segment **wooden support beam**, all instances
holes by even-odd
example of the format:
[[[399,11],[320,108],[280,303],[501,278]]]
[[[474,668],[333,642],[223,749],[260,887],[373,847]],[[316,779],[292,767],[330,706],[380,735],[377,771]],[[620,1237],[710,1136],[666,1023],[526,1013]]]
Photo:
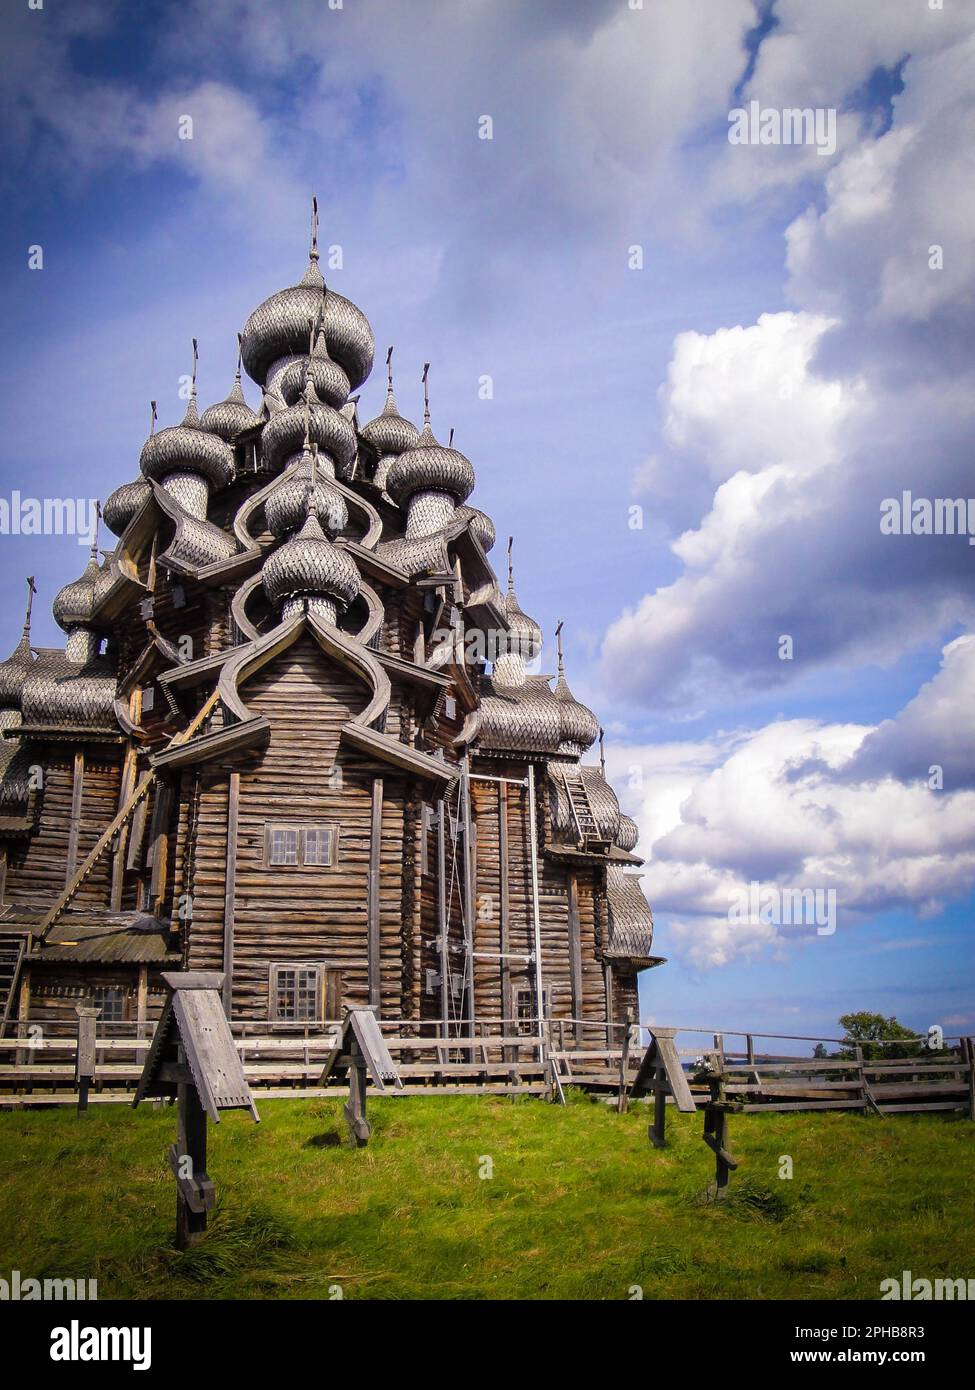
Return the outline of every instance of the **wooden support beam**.
[[[43,941],[49,929],[72,899],[101,855],[108,848],[115,836],[143,800],[153,784],[156,774],[151,770],[142,780],[127,803],[119,812],[102,835],[84,862],[66,886],[63,893],[46,915],[38,930],[38,940]],[[169,747],[177,746],[189,740],[213,710],[219,698],[218,692],[214,691],[190,722],[186,729],[174,737]]]
[[[371,822],[367,903],[367,945],[369,1002],[376,1010],[377,1018],[381,1012],[381,964],[380,897],[381,847],[383,796],[383,778],[375,777],[372,784]]]
[[[354,1148],[365,1147],[371,1134],[371,1127],[366,1116],[366,1099],[367,1079],[366,1066],[362,1056],[354,1045],[348,1073],[349,1079],[349,1100],[343,1110],[347,1121],[350,1146]]]
[[[632,1015],[628,1009],[627,1013],[621,1051],[617,1108],[618,1113],[626,1113],[628,1106],[628,1072]],[[607,1040],[610,1040],[609,1030],[607,1030]]]
[[[5,902],[6,885],[8,861],[8,847],[5,842],[0,848],[0,904]]]
[[[77,864],[82,809],[85,763],[85,756],[83,751],[79,751],[74,754],[73,765],[72,795],[69,825],[69,833],[65,872],[65,885],[69,884],[75,872]]]
[[[187,1249],[207,1228],[206,1194],[210,1186],[207,1171],[207,1117],[195,1085],[190,1082],[179,1082],[177,1089],[178,1123],[175,1151],[172,1155],[177,1182],[176,1249]],[[179,1059],[185,1066],[185,1052],[180,1046]]]
[[[27,1038],[31,998],[31,969],[28,959],[25,958],[22,964],[18,992],[17,1027],[17,1036],[18,1040]],[[18,1048],[15,1058],[17,1066],[24,1065],[27,1060],[27,1054]]]
[[[98,1008],[76,1006],[76,1013],[78,1017],[76,1046],[75,1079],[78,1089],[78,1114],[87,1112],[89,1088],[96,1076],[96,1020],[102,1011]]]
[[[509,1021],[513,1015],[513,997],[510,962],[508,958],[510,950],[510,890],[508,816],[508,789],[506,781],[498,781],[499,847],[500,890],[499,895],[499,937],[501,988],[501,1017]],[[503,1054],[506,1061],[516,1060],[516,1051],[506,1047]]]
[[[151,870],[148,893],[149,905],[154,915],[161,915],[165,896],[169,854],[169,821],[173,798],[173,787],[167,782],[160,782],[158,786],[150,831],[150,847],[149,866]]]
[[[544,1040],[544,981],[542,961],[538,869],[538,844],[536,810],[535,768],[533,763],[528,764],[528,848],[530,864],[533,938],[533,949],[535,957],[535,985],[539,1017],[538,1032],[540,1040]]]
[[[585,1031],[581,1022],[583,1014],[582,966],[581,934],[579,910],[578,880],[574,871],[568,870],[567,875],[568,909],[568,938],[572,1017],[577,1021],[575,1027],[575,1037],[577,1045],[581,1046],[585,1040]]]
[[[140,964],[138,972],[137,985],[137,1032],[139,1037],[143,1036],[144,1031],[147,1020],[148,1004],[148,965]]]
[[[120,827],[116,837],[112,863],[110,895],[110,909],[117,912],[121,910],[123,899],[127,841],[131,825],[127,822]],[[137,751],[134,747],[129,747],[126,751],[122,766],[117,813],[122,811],[130,798],[134,789],[136,777]]]
[[[667,1082],[666,1073],[662,1065],[658,1065],[655,1070],[653,1090],[654,1098],[654,1111],[653,1122],[649,1129],[649,1138],[654,1148],[661,1149],[666,1146],[666,1100],[669,1088]]]
[[[449,956],[448,943],[449,925],[447,907],[446,868],[446,831],[445,822],[447,813],[445,800],[439,800],[437,810],[437,915],[439,940],[441,1017],[444,1022],[445,1033],[449,1035]]]
[[[237,869],[237,851],[240,787],[240,772],[232,771],[229,775],[226,855],[223,948],[223,965],[224,979],[222,989],[222,1000],[225,1013],[230,1017],[232,1008],[236,885]]]
[[[464,760],[460,794],[463,835],[464,915],[465,954],[464,971],[465,983],[463,1012],[468,1036],[473,1036],[474,1006],[474,954],[476,899],[474,853],[472,843],[472,831],[469,754]]]

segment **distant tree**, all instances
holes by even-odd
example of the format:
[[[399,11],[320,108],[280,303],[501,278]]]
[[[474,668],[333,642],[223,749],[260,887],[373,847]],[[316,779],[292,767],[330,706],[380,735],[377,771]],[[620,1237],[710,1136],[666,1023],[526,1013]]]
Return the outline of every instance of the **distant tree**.
[[[818,1042],[815,1046],[813,1053],[813,1058],[818,1059],[825,1059],[829,1057],[825,1044],[822,1042]]]
[[[859,1046],[865,1060],[873,1060],[911,1057],[921,1055],[924,1042],[919,1035],[899,1023],[895,1017],[886,1017],[881,1014],[867,1011],[862,1011],[842,1015],[838,1021],[845,1031],[842,1047],[836,1055],[846,1060],[855,1057],[855,1048]],[[881,1040],[905,1040],[882,1045]]]

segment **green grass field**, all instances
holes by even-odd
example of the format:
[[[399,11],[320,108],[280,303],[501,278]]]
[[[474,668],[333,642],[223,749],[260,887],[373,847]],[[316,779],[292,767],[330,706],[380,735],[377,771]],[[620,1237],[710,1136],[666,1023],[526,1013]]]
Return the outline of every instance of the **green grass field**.
[[[374,1137],[364,1151],[347,1148],[340,1101],[259,1101],[262,1124],[234,1112],[210,1130],[210,1169],[219,1203],[205,1238],[186,1254],[173,1251],[175,1185],[162,1155],[175,1136],[175,1111],[95,1105],[84,1118],[65,1110],[0,1112],[0,1277],[96,1277],[100,1298],[329,1298],[338,1284],[345,1299],[627,1299],[638,1284],[646,1298],[878,1298],[880,1280],[908,1269],[929,1278],[974,1276],[975,1185],[971,1182],[975,1125],[964,1119],[936,1116],[873,1118],[841,1113],[731,1117],[731,1146],[740,1161],[727,1202],[709,1200],[714,1160],[701,1141],[701,1117],[668,1114],[669,1148],[654,1152],[647,1143],[648,1109],[638,1104],[626,1117],[575,1094],[564,1109],[533,1100],[470,1097],[369,1101]],[[793,1158],[793,1180],[779,1178],[780,1155]]]

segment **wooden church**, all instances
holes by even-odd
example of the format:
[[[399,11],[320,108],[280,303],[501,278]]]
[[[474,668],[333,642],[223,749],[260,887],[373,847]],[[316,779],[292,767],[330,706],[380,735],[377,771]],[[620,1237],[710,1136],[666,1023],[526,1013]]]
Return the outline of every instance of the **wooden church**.
[[[468,502],[476,477],[470,460],[432,433],[425,371],[422,427],[399,414],[391,380],[382,414],[361,426],[354,393],[372,370],[375,338],[363,312],[323,282],[314,216],[310,260],[303,277],[256,307],[242,333],[236,378],[227,398],[198,412],[195,380],[182,422],[149,433],[136,477],[106,499],[103,518],[118,542],[54,597],[53,615],[67,636],[62,650],[31,645],[29,610],[22,640],[0,671],[0,1020],[8,1035],[29,1022],[73,1018],[76,1004],[96,1004],[105,1022],[152,1022],[164,997],[163,970],[221,969],[230,1018],[283,1028],[340,1019],[344,1003],[373,1003],[381,1017],[463,1031],[475,1020],[504,1020],[530,1034],[541,1020],[622,1021],[636,1006],[637,972],[653,965],[651,912],[639,886],[636,827],[589,755],[600,734],[597,718],[570,693],[560,651],[556,676],[537,672],[543,633],[516,598],[509,552],[504,592],[488,558],[496,539],[493,521]],[[241,365],[261,393],[255,410],[242,391]]]

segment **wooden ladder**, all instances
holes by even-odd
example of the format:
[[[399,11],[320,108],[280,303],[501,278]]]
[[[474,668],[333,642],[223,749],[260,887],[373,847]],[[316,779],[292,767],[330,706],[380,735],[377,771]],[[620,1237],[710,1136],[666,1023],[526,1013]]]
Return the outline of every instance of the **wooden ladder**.
[[[38,941],[44,940],[49,929],[73,899],[92,871],[98,860],[147,794],[157,778],[156,770],[151,768],[97,842],[64,891],[43,919],[37,934]],[[188,726],[171,740],[168,749],[189,741],[212,711],[219,697],[218,692],[214,691],[194,717]]]
[[[0,934],[0,1037],[4,1036],[13,1008],[20,972],[26,949],[26,937],[21,934]]]
[[[564,765],[561,770],[563,781],[575,824],[580,846],[584,847],[587,841],[599,841],[601,837],[581,772],[577,767],[568,771]]]

